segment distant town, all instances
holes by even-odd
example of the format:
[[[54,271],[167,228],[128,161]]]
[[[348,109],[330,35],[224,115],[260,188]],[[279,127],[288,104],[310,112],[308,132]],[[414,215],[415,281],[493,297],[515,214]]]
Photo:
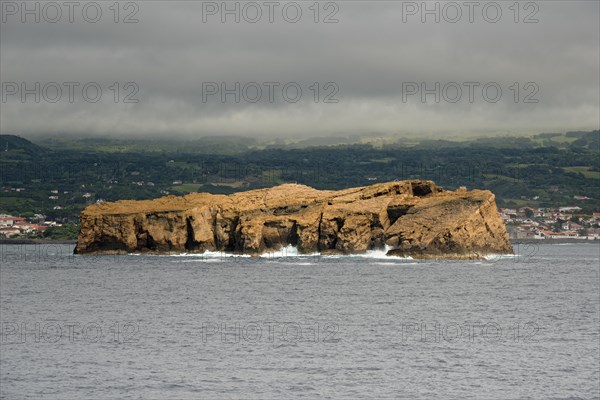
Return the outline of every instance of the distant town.
[[[581,214],[581,208],[576,206],[567,206],[556,208],[533,208],[528,206],[524,206],[516,209],[510,208],[499,208],[499,212],[506,225],[511,239],[565,239],[600,240],[600,213],[595,212],[591,215],[587,215]]]
[[[44,215],[40,214],[34,214],[34,216],[30,218],[21,217],[4,214],[0,214],[0,239],[9,238],[35,238],[41,236],[46,229],[50,226],[62,226],[55,221],[46,221]]]

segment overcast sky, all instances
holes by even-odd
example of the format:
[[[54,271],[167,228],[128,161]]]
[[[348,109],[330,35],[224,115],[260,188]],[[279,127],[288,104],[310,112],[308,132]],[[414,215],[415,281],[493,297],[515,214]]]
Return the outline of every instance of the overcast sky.
[[[365,1],[320,2],[318,16],[313,1],[292,3],[227,2],[228,9],[239,8],[239,24],[234,14],[222,14],[223,3],[183,1],[121,2],[117,16],[113,1],[80,2],[71,10],[61,1],[51,4],[26,2],[33,13],[23,13],[23,2],[2,1],[0,52],[2,92],[0,132],[28,136],[67,133],[95,136],[143,136],[267,135],[277,137],[297,137],[352,133],[427,134],[439,135],[554,132],[598,129],[600,122],[600,14],[598,1],[556,1],[522,2],[516,8],[513,1],[483,2],[471,8],[463,2],[428,2],[427,9],[439,8],[439,23],[435,14],[422,14],[421,2]],[[39,8],[39,22],[35,22],[35,7]],[[231,91],[222,98],[222,86]],[[103,95],[96,101],[98,87]],[[35,102],[37,81],[39,102]],[[240,84],[236,103],[236,82]],[[69,100],[69,84],[74,98]]]

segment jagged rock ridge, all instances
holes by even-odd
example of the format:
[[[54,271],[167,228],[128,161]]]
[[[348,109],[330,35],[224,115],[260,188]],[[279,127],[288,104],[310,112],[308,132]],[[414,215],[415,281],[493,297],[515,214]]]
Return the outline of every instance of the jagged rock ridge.
[[[256,255],[288,245],[296,246],[301,253],[360,253],[368,250],[389,248],[388,254],[425,258],[434,257],[456,258],[475,257],[492,253],[513,253],[506,229],[497,212],[494,195],[490,191],[472,190],[445,191],[430,181],[399,181],[337,191],[320,191],[303,185],[287,184],[271,188],[238,193],[227,196],[197,193],[180,197],[170,196],[148,201],[123,201],[90,205],[81,214],[81,227],[75,253],[188,252],[221,251]]]

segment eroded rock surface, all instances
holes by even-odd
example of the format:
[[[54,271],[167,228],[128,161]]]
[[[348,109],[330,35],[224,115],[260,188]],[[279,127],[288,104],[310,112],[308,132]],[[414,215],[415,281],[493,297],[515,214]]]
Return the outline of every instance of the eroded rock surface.
[[[497,211],[494,196],[490,191],[472,190],[445,191],[430,181],[399,181],[337,191],[320,191],[303,185],[287,184],[271,188],[238,193],[227,196],[198,193],[180,197],[170,196],[148,201],[123,201],[90,205],[81,214],[81,227],[75,253],[188,252],[220,251],[256,255],[290,245],[296,246],[301,253],[360,253],[369,250],[388,248],[388,254],[426,258],[471,258],[493,253],[512,253],[507,231]]]

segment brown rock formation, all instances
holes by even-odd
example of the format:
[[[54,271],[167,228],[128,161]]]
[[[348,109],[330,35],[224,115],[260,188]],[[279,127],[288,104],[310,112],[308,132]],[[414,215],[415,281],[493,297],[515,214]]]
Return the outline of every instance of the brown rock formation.
[[[81,227],[75,253],[184,252],[222,251],[255,255],[289,245],[297,246],[300,253],[328,252],[347,253],[360,253],[368,250],[388,248],[388,254],[426,258],[477,258],[490,253],[513,253],[506,230],[497,212],[494,195],[489,191],[445,191],[430,181],[401,181],[336,191],[320,191],[303,185],[287,184],[272,188],[238,193],[229,196],[200,193],[180,197],[170,196],[148,201],[123,201],[91,205],[81,212]]]

